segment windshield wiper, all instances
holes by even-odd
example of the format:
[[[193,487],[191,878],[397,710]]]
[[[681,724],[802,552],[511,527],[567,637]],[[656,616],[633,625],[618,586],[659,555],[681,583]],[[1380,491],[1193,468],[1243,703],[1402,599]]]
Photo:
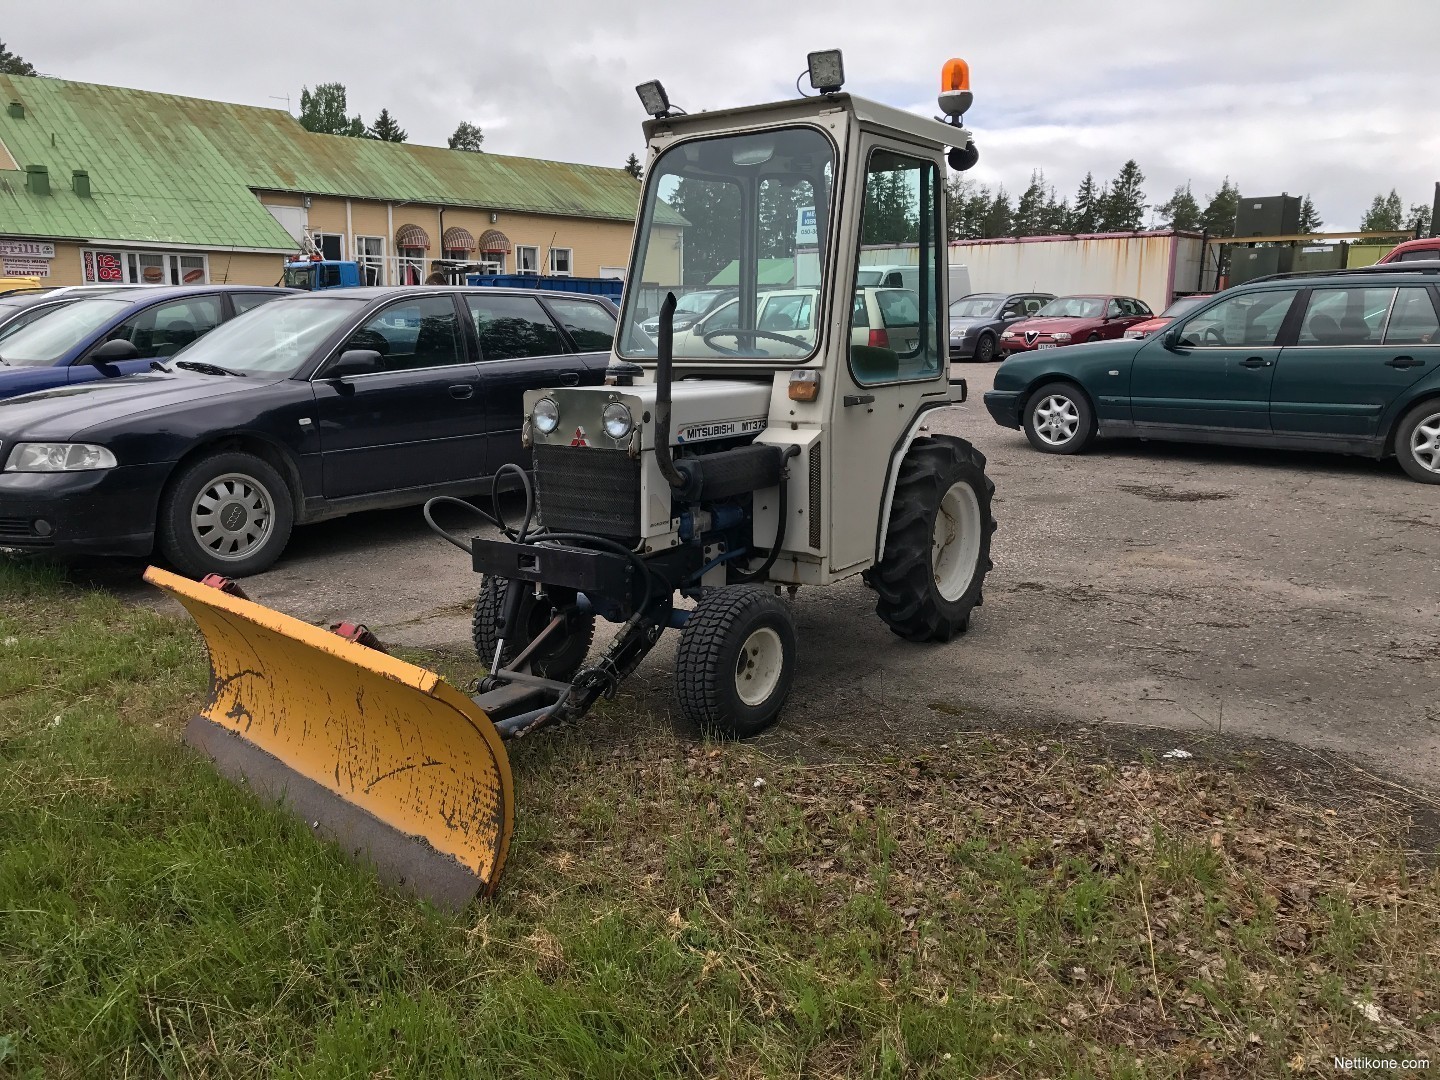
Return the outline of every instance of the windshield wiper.
[[[178,360],[173,363],[175,367],[200,373],[225,376],[246,377],[245,373],[237,371],[213,363],[184,360]]]
[[[0,365],[10,366],[8,362],[0,355]]]

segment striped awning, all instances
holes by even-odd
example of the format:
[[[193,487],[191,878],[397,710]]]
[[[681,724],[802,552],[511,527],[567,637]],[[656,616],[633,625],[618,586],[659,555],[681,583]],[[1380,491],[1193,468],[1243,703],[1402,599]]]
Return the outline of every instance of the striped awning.
[[[404,224],[397,230],[395,240],[397,248],[419,248],[427,250],[430,248],[430,242],[427,232],[420,226],[413,224]]]
[[[442,240],[442,248],[446,251],[464,251],[468,252],[476,250],[477,246],[474,236],[466,229],[458,226],[446,228]]]
[[[479,240],[479,249],[485,253],[511,253],[512,245],[508,238],[502,231],[495,229],[484,231]]]

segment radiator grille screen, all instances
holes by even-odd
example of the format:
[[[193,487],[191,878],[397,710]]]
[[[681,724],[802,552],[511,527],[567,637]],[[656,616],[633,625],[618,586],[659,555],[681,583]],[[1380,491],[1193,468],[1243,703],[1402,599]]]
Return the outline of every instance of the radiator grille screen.
[[[538,444],[533,447],[537,506],[540,523],[552,530],[590,533],[614,539],[629,545],[637,543],[641,535],[641,486],[640,463],[623,450]]]
[[[821,445],[818,440],[811,445],[808,454],[809,546],[818,551],[821,547],[822,512],[821,497]]]

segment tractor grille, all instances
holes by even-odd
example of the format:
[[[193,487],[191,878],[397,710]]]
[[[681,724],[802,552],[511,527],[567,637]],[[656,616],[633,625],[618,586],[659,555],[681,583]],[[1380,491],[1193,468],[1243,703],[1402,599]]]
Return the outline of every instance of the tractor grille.
[[[640,463],[632,459],[626,450],[535,444],[534,463],[539,521],[553,531],[592,533],[633,545],[641,536],[641,482]]]

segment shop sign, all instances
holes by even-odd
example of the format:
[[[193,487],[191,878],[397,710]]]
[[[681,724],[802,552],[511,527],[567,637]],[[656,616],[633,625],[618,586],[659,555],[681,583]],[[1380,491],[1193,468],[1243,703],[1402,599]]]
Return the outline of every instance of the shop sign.
[[[47,259],[53,259],[55,255],[55,247],[54,243],[12,239],[0,239],[0,257],[18,256],[23,257]]]

